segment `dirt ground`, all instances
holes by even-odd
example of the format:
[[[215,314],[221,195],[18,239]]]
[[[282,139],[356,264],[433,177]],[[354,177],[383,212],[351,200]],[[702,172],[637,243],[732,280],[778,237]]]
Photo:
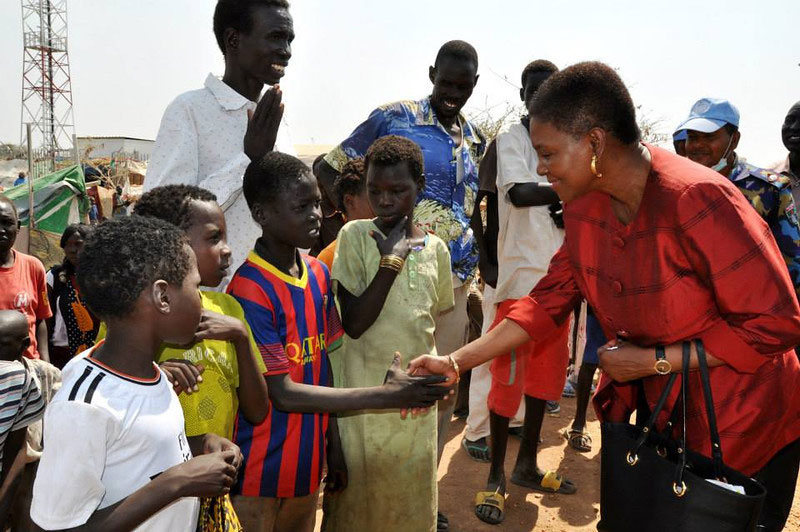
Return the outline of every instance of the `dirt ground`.
[[[489,465],[473,461],[460,446],[465,424],[463,420],[454,420],[450,429],[449,438],[439,469],[439,487],[440,509],[449,518],[451,532],[496,532],[500,530],[511,532],[563,532],[595,530],[599,519],[600,461],[599,449],[600,437],[599,425],[590,409],[588,428],[594,441],[592,452],[585,454],[574,452],[559,433],[571,422],[574,411],[575,399],[562,399],[560,417],[546,416],[542,431],[543,442],[539,451],[539,465],[544,468],[554,469],[574,482],[579,489],[575,495],[547,495],[525,489],[509,483],[509,497],[506,503],[506,518],[502,524],[494,526],[483,523],[474,514],[474,495],[483,488]],[[800,532],[800,484],[785,531]],[[519,439],[511,437],[506,459],[506,473],[510,475],[519,445]],[[321,510],[318,510],[317,531],[321,522]]]

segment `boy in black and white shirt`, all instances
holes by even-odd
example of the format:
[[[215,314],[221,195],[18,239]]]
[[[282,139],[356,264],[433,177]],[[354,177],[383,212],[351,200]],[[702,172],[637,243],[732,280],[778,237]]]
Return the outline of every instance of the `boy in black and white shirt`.
[[[91,309],[108,324],[106,340],[71,361],[63,370],[63,385],[49,406],[44,420],[46,440],[35,483],[31,517],[44,530],[65,530],[87,525],[100,530],[118,530],[194,532],[198,520],[198,496],[217,496],[228,492],[242,458],[238,448],[226,439],[210,434],[186,440],[182,410],[167,378],[152,361],[161,343],[189,344],[200,320],[201,304],[197,287],[200,279],[194,255],[180,230],[164,221],[133,216],[104,222],[85,242],[77,283]]]

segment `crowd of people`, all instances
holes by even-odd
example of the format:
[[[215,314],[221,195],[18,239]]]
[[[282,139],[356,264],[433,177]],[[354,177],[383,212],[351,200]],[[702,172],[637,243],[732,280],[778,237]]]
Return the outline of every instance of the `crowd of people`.
[[[461,446],[470,458],[490,464],[485,489],[474,496],[474,518],[498,526],[506,517],[507,480],[528,490],[580,497],[580,483],[538,465],[537,456],[544,416],[557,411],[561,394],[577,396],[576,417],[562,435],[576,453],[593,450],[585,416],[591,398],[601,422],[648,417],[671,375],[684,370],[683,341],[701,340],[707,354],[716,420],[726,465],[755,479],[767,490],[758,530],[781,531],[791,510],[800,462],[800,305],[800,241],[796,205],[800,197],[800,101],[789,109],[782,131],[789,157],[771,170],[755,166],[738,154],[740,116],[733,102],[702,97],[673,132],[675,153],[642,141],[631,96],[614,69],[591,61],[563,68],[541,58],[521,67],[519,96],[527,112],[489,139],[462,111],[479,79],[478,53],[464,40],[444,43],[429,69],[431,96],[379,105],[347,138],[309,167],[292,154],[279,84],[291,59],[294,25],[287,0],[218,0],[212,26],[226,65],[222,79],[209,74],[202,88],[178,96],[164,112],[142,195],[130,216],[66,227],[61,239],[65,260],[46,272],[40,261],[13,248],[20,225],[15,204],[0,195],[0,530],[312,531],[324,483],[322,531],[447,531],[451,524],[438,505],[437,470],[460,389],[467,428]],[[709,422],[697,379],[691,381],[684,425],[688,449],[710,457]],[[522,437],[510,477],[504,468],[509,435]],[[700,362],[693,346],[687,364],[694,371]],[[469,386],[458,386],[462,374],[469,374]],[[671,413],[658,426],[673,426]],[[678,411],[675,395],[666,408]]]

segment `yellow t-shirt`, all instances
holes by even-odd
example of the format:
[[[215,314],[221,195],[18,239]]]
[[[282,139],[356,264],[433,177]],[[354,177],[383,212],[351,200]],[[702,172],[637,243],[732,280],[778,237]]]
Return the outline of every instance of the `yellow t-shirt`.
[[[186,436],[194,436],[207,433],[213,433],[229,439],[233,437],[233,429],[238,409],[238,394],[239,378],[238,363],[234,344],[230,341],[214,340],[205,340],[188,347],[182,347],[164,344],[155,359],[158,364],[170,359],[180,359],[204,366],[203,380],[199,385],[199,391],[189,394],[181,393],[178,397],[184,413]],[[258,371],[262,374],[266,374],[267,370],[245,319],[243,309],[233,297],[227,294],[209,291],[200,291],[203,309],[234,317],[242,321],[248,329],[252,351]],[[102,324],[97,339],[104,338],[106,331],[105,324]]]

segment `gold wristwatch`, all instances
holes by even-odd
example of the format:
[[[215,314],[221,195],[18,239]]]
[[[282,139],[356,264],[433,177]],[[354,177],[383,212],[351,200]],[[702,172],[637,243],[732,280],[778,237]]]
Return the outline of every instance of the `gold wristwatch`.
[[[672,371],[672,367],[670,362],[666,359],[666,355],[665,351],[664,346],[658,345],[655,349],[656,357],[656,361],[654,367],[657,374],[662,375],[669,375]]]

